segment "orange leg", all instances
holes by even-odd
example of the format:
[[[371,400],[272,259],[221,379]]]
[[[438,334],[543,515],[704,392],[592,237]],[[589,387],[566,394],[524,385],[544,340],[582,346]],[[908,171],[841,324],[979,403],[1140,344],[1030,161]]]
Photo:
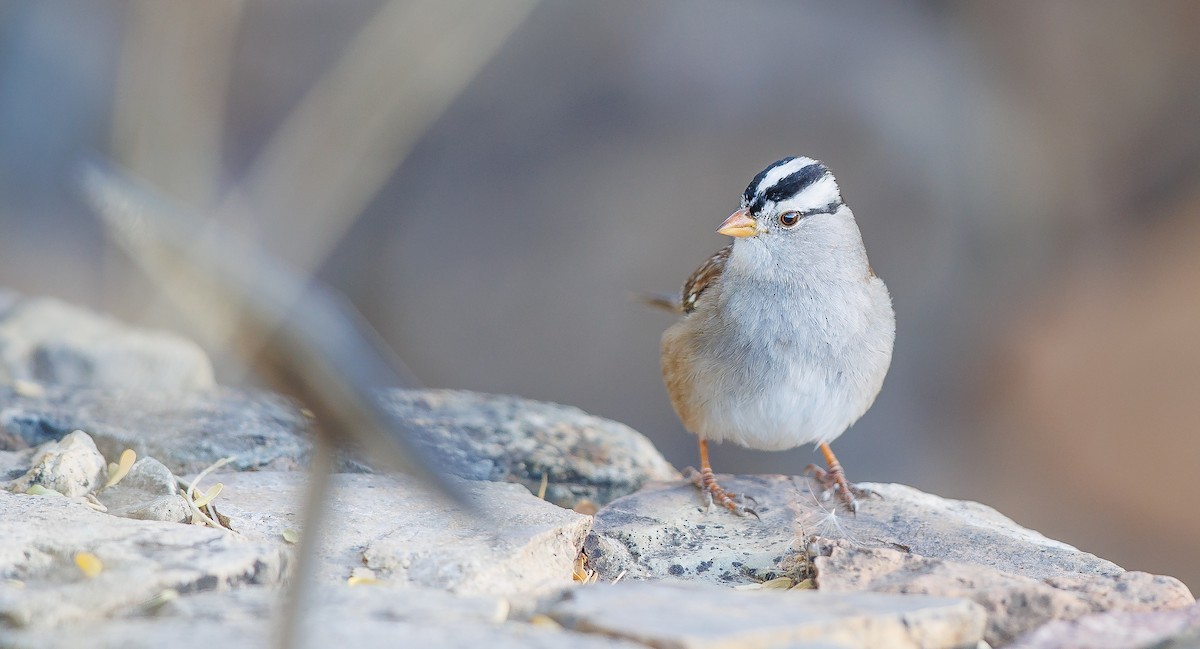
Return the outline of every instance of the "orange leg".
[[[805,470],[804,474],[811,474],[820,483],[826,494],[836,492],[839,498],[847,507],[851,513],[856,513],[858,508],[856,494],[859,490],[854,487],[846,480],[843,469],[828,443],[821,443],[819,446],[829,470],[822,469],[814,464],[810,464]]]
[[[692,477],[693,483],[704,492],[709,506],[715,502],[739,516],[752,515],[758,519],[758,514],[752,509],[742,504],[743,500],[747,499],[754,503],[753,498],[739,494],[731,493],[718,485],[710,463],[708,449],[707,440],[701,439],[699,443],[700,447],[701,471]]]

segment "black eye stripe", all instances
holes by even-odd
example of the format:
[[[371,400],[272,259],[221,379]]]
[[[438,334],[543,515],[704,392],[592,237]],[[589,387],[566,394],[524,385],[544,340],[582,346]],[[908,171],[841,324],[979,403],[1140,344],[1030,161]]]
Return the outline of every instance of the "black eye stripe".
[[[833,214],[845,204],[840,201],[834,201],[821,208],[816,208],[802,211],[790,210],[783,212],[779,215],[779,220],[782,225],[786,227],[793,227],[803,218],[821,214]]]
[[[800,214],[803,216],[809,216],[819,214],[831,214],[835,212],[844,205],[841,201],[834,201],[821,208],[818,208],[805,211]]]

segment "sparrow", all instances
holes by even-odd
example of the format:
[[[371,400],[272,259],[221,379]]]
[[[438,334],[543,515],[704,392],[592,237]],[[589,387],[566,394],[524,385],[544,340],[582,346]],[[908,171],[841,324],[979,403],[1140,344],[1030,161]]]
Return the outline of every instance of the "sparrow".
[[[685,281],[677,308],[683,316],[663,333],[661,344],[661,369],[673,408],[687,430],[699,437],[701,469],[694,479],[710,506],[714,502],[739,515],[758,515],[743,502],[748,498],[727,491],[718,484],[709,461],[708,442],[727,442],[758,450],[784,450],[813,442],[822,451],[828,470],[809,465],[804,471],[817,477],[826,499],[835,492],[851,512],[857,511],[855,492],[829,445],[868,410],[879,393],[891,361],[895,334],[895,318],[889,290],[871,267],[854,215],[845,203],[835,177],[823,163],[808,157],[788,157],[771,164],[755,176],[741,196],[740,208],[721,223],[717,233],[734,237],[731,243],[714,254]]]

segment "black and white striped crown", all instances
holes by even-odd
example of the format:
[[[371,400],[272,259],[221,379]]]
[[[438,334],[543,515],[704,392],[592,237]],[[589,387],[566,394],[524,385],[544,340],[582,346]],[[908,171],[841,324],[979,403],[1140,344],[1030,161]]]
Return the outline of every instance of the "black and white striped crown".
[[[743,193],[742,204],[752,215],[759,215],[770,206],[780,211],[793,210],[807,213],[818,212],[833,212],[843,205],[839,186],[829,169],[821,162],[808,157],[799,156],[782,159],[770,165],[755,176]]]

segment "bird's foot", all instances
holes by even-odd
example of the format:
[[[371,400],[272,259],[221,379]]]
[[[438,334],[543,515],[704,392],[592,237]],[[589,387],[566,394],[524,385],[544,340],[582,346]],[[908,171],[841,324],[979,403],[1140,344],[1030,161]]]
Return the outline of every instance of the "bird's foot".
[[[834,466],[830,469],[826,470],[814,464],[808,464],[803,473],[811,476],[821,485],[822,489],[820,496],[822,500],[828,500],[835,495],[852,515],[858,512],[858,499],[879,496],[875,492],[854,485],[847,481],[840,464]]]
[[[714,503],[722,506],[738,516],[753,516],[756,520],[760,518],[756,511],[744,503],[748,501],[754,505],[758,505],[757,501],[751,496],[727,491],[718,484],[711,469],[706,467],[699,471],[689,467],[684,475],[705,495],[706,509],[710,511]]]

